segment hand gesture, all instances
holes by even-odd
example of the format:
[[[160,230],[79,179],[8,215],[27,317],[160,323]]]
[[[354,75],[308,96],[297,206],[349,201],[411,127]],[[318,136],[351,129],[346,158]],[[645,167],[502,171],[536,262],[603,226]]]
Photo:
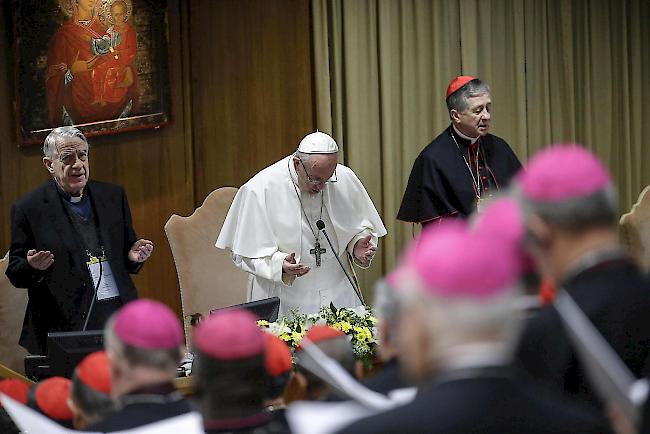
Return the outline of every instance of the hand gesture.
[[[353,251],[354,257],[362,266],[366,266],[370,264],[370,262],[376,253],[376,246],[372,243],[370,234],[363,238],[359,239],[355,244]]]
[[[27,252],[27,261],[30,267],[34,268],[34,269],[43,271],[50,267],[54,261],[54,255],[49,251],[37,251],[34,249],[32,249]]]
[[[284,258],[282,269],[284,273],[298,277],[302,276],[310,271],[310,267],[305,266],[302,264],[296,263],[295,257],[295,253],[291,253]]]
[[[140,263],[146,261],[150,256],[153,250],[153,244],[151,240],[140,239],[134,243],[128,253],[128,258],[130,261]]]

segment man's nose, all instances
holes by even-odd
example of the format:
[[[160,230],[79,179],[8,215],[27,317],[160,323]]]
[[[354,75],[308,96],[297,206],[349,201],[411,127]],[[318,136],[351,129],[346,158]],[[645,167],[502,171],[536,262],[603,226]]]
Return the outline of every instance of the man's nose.
[[[486,120],[490,120],[491,118],[491,114],[486,108],[483,112],[483,119]]]

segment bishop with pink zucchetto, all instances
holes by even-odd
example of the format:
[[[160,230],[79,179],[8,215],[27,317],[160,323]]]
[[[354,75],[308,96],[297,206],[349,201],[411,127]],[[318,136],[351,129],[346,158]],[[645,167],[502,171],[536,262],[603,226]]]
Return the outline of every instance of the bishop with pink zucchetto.
[[[650,281],[620,247],[618,237],[618,213],[615,188],[608,170],[593,152],[578,144],[561,144],[551,146],[534,155],[521,173],[517,176],[515,194],[521,205],[526,221],[526,248],[534,258],[540,273],[561,291],[566,291],[583,311],[636,377],[649,376],[650,333]],[[586,373],[579,362],[554,306],[543,307],[526,325],[518,351],[519,364],[531,375],[566,394],[597,407],[602,405],[588,381]]]
[[[357,422],[340,432],[347,434],[384,433],[468,433],[473,432],[506,434],[563,432],[582,433],[598,433],[605,432],[598,415],[577,407],[560,395],[552,394],[519,376],[511,364],[522,316],[515,306],[520,289],[522,257],[519,247],[524,238],[523,220],[513,201],[490,204],[471,226],[464,221],[446,221],[428,228],[415,240],[390,280],[402,298],[397,340],[399,347],[401,364],[418,388],[418,393],[412,401],[402,406]]]

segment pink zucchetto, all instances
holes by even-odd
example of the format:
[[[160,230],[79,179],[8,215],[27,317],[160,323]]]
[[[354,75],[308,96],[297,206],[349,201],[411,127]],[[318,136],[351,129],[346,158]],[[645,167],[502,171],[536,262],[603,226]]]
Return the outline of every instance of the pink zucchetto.
[[[182,328],[180,322],[173,311],[163,303],[147,299],[140,299],[129,303],[116,313],[113,329],[116,335],[125,343],[134,347],[144,349],[170,349],[180,346],[184,340]]]
[[[265,349],[264,333],[257,324],[256,317],[248,311],[241,309],[234,309],[218,312],[202,322],[195,330],[193,338],[193,345],[205,355],[218,360],[240,360],[263,354]]]
[[[535,154],[517,177],[517,182],[526,198],[530,200],[546,202],[558,202],[587,196],[595,193],[603,189],[611,183],[611,178],[608,171],[594,154],[579,144],[561,144],[552,146]]]
[[[521,256],[512,241],[483,235],[472,230],[462,221],[451,221],[429,228],[423,232],[415,248],[410,250],[403,260],[402,271],[398,274],[399,279],[408,279],[409,275],[414,277],[420,290],[429,295],[444,299],[487,299],[500,294],[512,287],[521,274]]]
[[[494,237],[511,242],[516,246],[518,243],[522,242],[525,234],[524,217],[520,206],[514,199],[507,197],[500,197],[495,199],[485,206],[483,212],[476,214],[473,221],[474,227],[474,231],[482,236]]]

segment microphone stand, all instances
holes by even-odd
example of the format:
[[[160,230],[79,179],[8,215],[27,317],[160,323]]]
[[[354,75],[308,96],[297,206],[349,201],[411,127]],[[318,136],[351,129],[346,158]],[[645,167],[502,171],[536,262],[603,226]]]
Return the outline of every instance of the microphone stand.
[[[325,225],[322,220],[318,220],[316,223],[318,230],[322,231],[340,266],[353,288],[360,302],[365,305],[365,302],[358,287],[356,285],[353,280],[344,267],[338,255],[338,253],[331,242],[325,230]]]
[[[94,288],[93,295],[86,319],[83,326],[82,331],[86,331],[88,324],[97,296],[98,289],[100,285],[103,273],[103,269],[102,260],[100,260],[99,263],[99,277],[97,283]]]

